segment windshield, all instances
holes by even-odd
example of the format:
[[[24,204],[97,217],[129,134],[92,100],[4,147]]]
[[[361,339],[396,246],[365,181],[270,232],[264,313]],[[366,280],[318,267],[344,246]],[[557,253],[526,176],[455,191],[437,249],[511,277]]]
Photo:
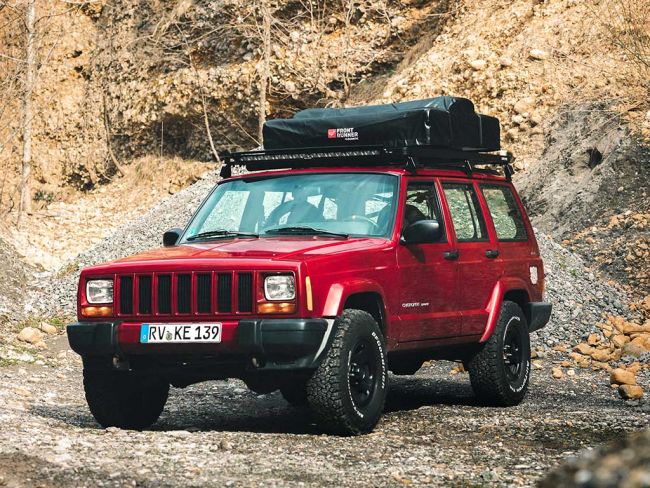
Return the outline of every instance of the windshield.
[[[277,176],[260,179],[234,180],[220,184],[210,196],[192,220],[183,238],[183,242],[232,237],[247,237],[287,235],[321,235],[339,238],[358,236],[390,237],[393,227],[398,178],[392,175],[364,173],[330,173]]]

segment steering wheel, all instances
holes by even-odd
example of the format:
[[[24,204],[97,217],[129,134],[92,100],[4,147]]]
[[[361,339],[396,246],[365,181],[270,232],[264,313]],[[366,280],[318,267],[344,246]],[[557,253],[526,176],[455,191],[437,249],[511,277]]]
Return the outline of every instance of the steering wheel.
[[[295,205],[295,201],[290,200],[282,203],[274,209],[271,212],[267,218],[264,222],[263,226],[267,227],[278,224],[281,217],[288,212],[292,211]]]
[[[354,222],[363,221],[371,225],[374,231],[378,231],[379,229],[379,225],[374,222],[370,219],[364,216],[355,214],[348,217],[342,220],[344,222]]]

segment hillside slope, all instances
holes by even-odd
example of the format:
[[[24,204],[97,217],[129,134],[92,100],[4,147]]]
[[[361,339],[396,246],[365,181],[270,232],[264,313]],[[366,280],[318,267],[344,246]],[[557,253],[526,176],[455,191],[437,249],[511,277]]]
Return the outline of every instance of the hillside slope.
[[[395,101],[448,94],[472,98],[480,110],[501,117],[505,144],[517,154],[520,169],[534,164],[545,147],[545,122],[570,104],[594,100],[607,101],[641,132],[650,130],[650,119],[646,120],[647,77],[615,41],[611,28],[621,19],[616,7],[631,0],[602,0],[593,3],[570,0],[501,2],[497,0],[474,2],[439,0],[380,1],[365,0],[348,4],[286,0],[274,4],[270,48],[270,81],[266,111],[268,117],[285,116],[304,106],[343,105]],[[126,164],[135,156],[150,154],[212,160],[206,121],[217,149],[256,145],[258,95],[263,47],[260,40],[260,13],[253,2],[233,0],[141,4],[119,0],[67,7],[52,1],[43,1],[39,8],[41,65],[34,95],[36,104],[34,153],[36,187],[53,191],[62,184],[86,190],[109,179],[118,171],[115,162]],[[0,124],[0,136],[11,143],[0,145],[0,161],[8,167],[19,167],[20,92],[13,83],[0,97],[0,106],[9,124]],[[0,34],[9,54],[20,60],[22,47],[20,11],[0,10],[0,19],[15,27]],[[19,75],[19,68],[2,59],[6,73]],[[639,10],[650,6],[650,0],[641,0]],[[0,196],[8,204],[7,190]]]
[[[289,0],[273,3],[266,116],[286,116],[303,107],[381,103],[441,95],[466,96],[475,102],[479,111],[500,117],[503,145],[516,154],[517,182],[536,226],[560,240],[570,241],[592,266],[622,281],[631,280],[637,294],[650,293],[650,285],[643,278],[650,270],[650,252],[634,250],[647,239],[648,186],[649,176],[647,138],[650,134],[647,75],[624,44],[628,32],[648,33],[644,15],[650,10],[650,0],[633,0],[466,1],[432,0],[387,1],[368,0],[337,3]],[[72,189],[89,191],[119,177],[121,169],[136,161],[156,161],[163,171],[175,172],[167,162],[213,160],[209,134],[217,150],[256,146],[260,78],[264,48],[260,38],[262,17],[254,2],[189,0],[172,3],[94,2],[70,6],[43,0],[39,5],[42,62],[35,92],[34,193],[45,203],[64,198]],[[0,212],[15,206],[20,155],[20,94],[15,81],[0,96],[0,110],[4,115],[0,130],[0,165],[12,169],[4,174],[0,186]],[[15,28],[2,31],[0,37],[12,59],[20,59],[22,46],[19,10],[0,10],[0,22],[13,17]],[[608,227],[611,217],[628,219],[641,214],[641,224]],[[8,58],[1,58],[6,73],[21,72]],[[622,13],[622,5],[639,16],[630,24]],[[615,244],[623,231],[633,234],[628,241]],[[122,194],[108,194],[104,198],[124,199]]]

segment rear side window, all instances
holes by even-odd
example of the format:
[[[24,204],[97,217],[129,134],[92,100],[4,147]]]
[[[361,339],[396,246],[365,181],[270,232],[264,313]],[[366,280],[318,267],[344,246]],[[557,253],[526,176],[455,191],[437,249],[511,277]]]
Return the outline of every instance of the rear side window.
[[[458,241],[484,241],[488,240],[488,236],[484,219],[476,193],[472,184],[466,183],[443,183],[443,187],[445,195],[451,215],[456,235]]]
[[[481,190],[488,206],[494,225],[498,239],[502,241],[524,241],[528,240],[528,236],[522,215],[512,191],[508,186],[500,185],[481,185]]]

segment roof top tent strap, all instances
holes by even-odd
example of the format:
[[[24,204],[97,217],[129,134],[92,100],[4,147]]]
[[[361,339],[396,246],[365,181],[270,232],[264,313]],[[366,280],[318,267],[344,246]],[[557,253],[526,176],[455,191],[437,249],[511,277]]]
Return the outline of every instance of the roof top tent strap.
[[[223,161],[220,171],[220,177],[223,179],[230,178],[232,175],[232,168],[231,164],[224,159],[222,159]]]
[[[514,170],[511,164],[507,163],[509,164],[504,165],[504,170],[506,181],[510,182],[511,180],[512,182],[512,177],[514,173]]]
[[[417,167],[415,159],[411,156],[408,156],[405,167],[405,170],[409,172],[409,173],[413,175],[417,174]]]
[[[221,164],[221,170],[219,171],[219,175],[222,178],[230,178],[232,175],[232,167],[235,163],[235,159],[230,151],[229,151],[220,155],[222,163]]]

